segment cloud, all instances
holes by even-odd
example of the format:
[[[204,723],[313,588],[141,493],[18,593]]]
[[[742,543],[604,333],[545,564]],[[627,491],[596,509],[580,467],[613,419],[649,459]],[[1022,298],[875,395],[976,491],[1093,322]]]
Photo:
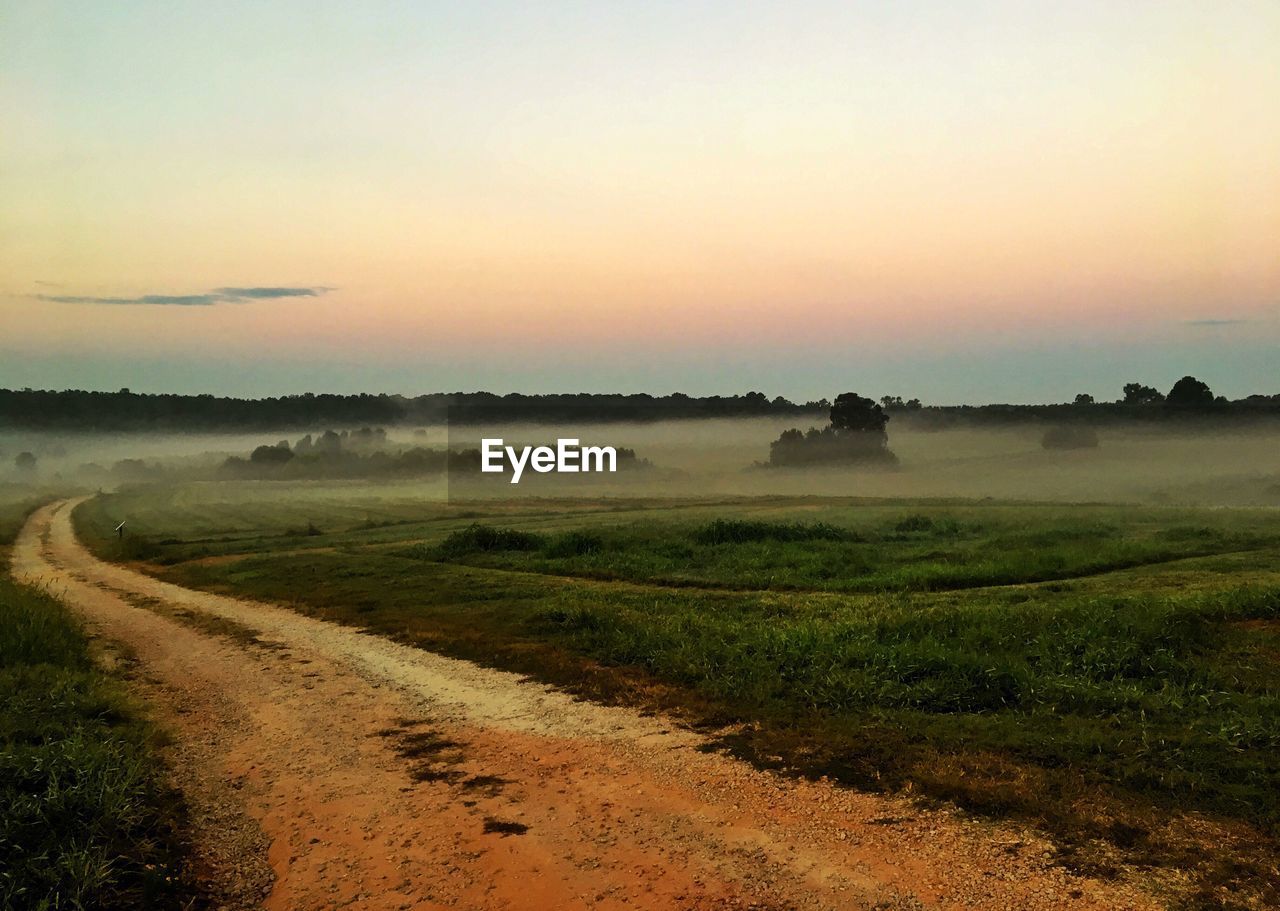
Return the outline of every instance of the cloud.
[[[154,294],[131,297],[74,296],[70,295],[35,295],[38,300],[56,303],[119,305],[204,306],[210,306],[222,303],[241,303],[254,300],[296,297],[316,297],[328,292],[330,288],[318,286],[314,287],[228,287],[218,288],[208,293],[189,295],[172,295]]]
[[[37,295],[40,300],[57,303],[90,304],[125,305],[209,306],[221,302],[224,298],[215,294],[174,296],[170,295],[147,295],[136,297],[103,297],[83,296]]]
[[[1217,327],[1244,324],[1249,321],[1245,319],[1233,318],[1208,318],[1204,319],[1190,320],[1185,321],[1185,325],[1196,327]]]
[[[324,287],[223,287],[214,291],[229,300],[262,299],[269,299],[291,297],[317,297],[332,289]]]

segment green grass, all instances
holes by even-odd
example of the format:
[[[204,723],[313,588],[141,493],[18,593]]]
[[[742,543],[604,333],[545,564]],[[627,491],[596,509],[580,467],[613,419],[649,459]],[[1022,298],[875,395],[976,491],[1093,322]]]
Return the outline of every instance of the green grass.
[[[748,590],[815,591],[857,593],[935,591],[1060,580],[1201,556],[1280,546],[1280,516],[1261,514],[1242,527],[1166,525],[1140,518],[1107,515],[1109,519],[1064,515],[1062,510],[1016,511],[992,509],[984,516],[971,509],[933,518],[917,513],[866,518],[845,524],[724,519],[695,523],[650,518],[610,525],[592,524],[593,547],[568,549],[551,536],[533,537],[528,529],[476,524],[464,533],[473,537],[525,536],[523,546],[478,546],[453,535],[441,546],[425,544],[403,553],[429,559],[447,559],[490,568],[651,584]]]
[[[545,546],[546,542],[545,538],[539,535],[510,529],[498,529],[477,523],[473,523],[465,528],[453,532],[434,549],[441,557],[460,556],[468,554],[501,551],[526,551],[535,550]]]
[[[59,602],[39,591],[0,578],[0,907],[8,909],[186,908],[187,890],[181,879],[182,848],[176,823],[180,810],[175,796],[163,781],[153,732],[117,684],[92,666],[85,635]]]
[[[41,494],[24,487],[0,486],[0,557],[4,556],[4,548],[13,543],[19,531],[29,515],[42,504],[53,498],[53,494]]]
[[[1280,845],[1280,515],[1274,511],[829,500],[404,502],[367,501],[367,516],[341,491],[328,506],[314,489],[305,509],[324,534],[299,540],[283,533],[301,518],[287,496],[229,503],[204,490],[228,532],[214,540],[192,491],[172,490],[93,500],[76,517],[87,537],[110,549],[104,530],[123,511],[155,542],[165,577],[181,583],[282,601],[313,615],[365,627],[407,642],[538,676],[591,695],[678,710],[704,722],[739,725],[723,745],[753,758],[867,787],[906,789],[984,813],[1028,819],[1055,834],[1068,862],[1103,871],[1117,859],[1193,870],[1192,905],[1219,908],[1224,889],[1280,901],[1280,882],[1271,859]],[[1189,810],[1215,821],[1212,837],[1180,822]]]

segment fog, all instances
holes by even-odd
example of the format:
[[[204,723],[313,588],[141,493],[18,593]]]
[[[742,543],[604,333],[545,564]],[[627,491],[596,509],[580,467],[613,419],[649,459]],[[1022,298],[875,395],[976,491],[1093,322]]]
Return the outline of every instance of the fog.
[[[1236,432],[1174,433],[1145,425],[1101,428],[1099,448],[1067,451],[1044,450],[1040,443],[1046,427],[1028,424],[1011,428],[926,430],[890,423],[888,444],[900,461],[896,469],[848,467],[785,469],[751,466],[769,461],[769,444],[786,428],[810,424],[787,418],[664,422],[655,424],[513,425],[453,430],[451,445],[477,445],[481,436],[503,437],[507,442],[543,442],[565,437],[632,448],[655,466],[651,471],[575,484],[604,494],[613,489],[626,495],[827,495],[908,498],[983,498],[1077,502],[1105,501],[1213,505],[1280,505],[1280,426]],[[558,486],[526,475],[517,489],[544,494]]]
[[[652,466],[605,475],[553,476],[527,472],[519,485],[510,485],[508,476],[454,476],[446,490],[438,477],[379,481],[386,496],[437,499],[446,494],[456,497],[829,495],[907,498],[984,498],[1068,502],[1127,502],[1156,504],[1280,506],[1280,427],[1229,431],[1177,432],[1148,425],[1099,427],[1099,448],[1055,452],[1040,447],[1045,426],[1028,424],[1007,428],[918,429],[903,420],[890,423],[888,444],[900,461],[895,469],[850,468],[768,469],[769,445],[785,428],[819,422],[769,418],[590,424],[520,424],[473,427],[389,428],[386,447],[477,447],[481,438],[501,438],[510,445],[552,443],[559,438],[575,438],[589,444],[631,448]],[[293,430],[228,434],[131,434],[109,435],[0,433],[0,481],[11,485],[111,488],[126,479],[110,469],[122,459],[141,459],[175,472],[174,478],[209,478],[228,455],[246,456],[255,446],[299,439],[304,433]],[[37,455],[35,471],[19,471],[13,460],[23,450]],[[339,481],[292,482],[299,485],[341,486]],[[358,485],[369,492],[369,479]]]

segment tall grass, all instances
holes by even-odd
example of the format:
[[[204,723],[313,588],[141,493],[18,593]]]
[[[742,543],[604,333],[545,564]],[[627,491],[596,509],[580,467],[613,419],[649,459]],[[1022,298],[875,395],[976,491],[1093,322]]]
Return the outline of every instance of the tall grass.
[[[697,543],[710,545],[731,544],[766,541],[789,542],[860,540],[857,536],[848,530],[827,523],[775,522],[716,519],[692,532],[691,538]]]
[[[0,908],[15,909],[183,908],[177,799],[163,781],[151,733],[121,690],[91,665],[84,634],[60,602],[39,591],[0,578]]]
[[[0,492],[0,547],[13,543],[19,531],[29,515],[42,504],[49,500],[52,496],[33,493],[27,488],[2,488]]]
[[[1263,667],[1246,680],[1232,662],[1238,653],[1255,663],[1268,661],[1265,641],[1253,650],[1230,624],[1246,620],[1273,621],[1280,616],[1280,590],[1269,588],[1214,596],[976,602],[926,607],[910,599],[888,600],[869,610],[783,611],[725,595],[662,601],[621,592],[605,601],[563,597],[537,615],[546,630],[577,650],[613,664],[642,667],[658,677],[693,688],[719,702],[738,706],[746,717],[767,717],[792,725],[812,724],[814,719],[893,719],[898,729],[976,749],[998,750],[1052,766],[1071,765],[1113,785],[1249,819],[1273,833],[1280,833],[1280,667]],[[910,769],[906,753],[880,770]]]
[[[475,524],[456,530],[436,546],[421,546],[412,552],[418,557],[565,576],[727,589],[866,593],[943,591],[1070,579],[1131,567],[1280,543],[1280,528],[1263,526],[1264,531],[1180,527],[1126,529],[1108,522],[1072,518],[1030,523],[982,523],[949,516],[914,513],[853,527],[824,522],[768,521],[721,517],[704,523],[642,522],[548,532]]]
[[[545,540],[542,536],[512,529],[496,528],[478,523],[474,523],[451,534],[441,542],[438,548],[439,553],[446,556],[456,556],[479,552],[506,551],[528,551],[535,550],[542,546]]]

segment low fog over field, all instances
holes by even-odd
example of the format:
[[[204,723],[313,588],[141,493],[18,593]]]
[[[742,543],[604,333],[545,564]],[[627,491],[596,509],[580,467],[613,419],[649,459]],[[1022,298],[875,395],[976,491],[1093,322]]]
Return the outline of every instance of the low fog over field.
[[[985,497],[1075,502],[1105,500],[1190,503],[1280,505],[1280,428],[1229,432],[1178,433],[1142,426],[1103,429],[1097,449],[1059,451],[1042,449],[1043,426],[1029,425],[1006,429],[921,430],[890,424],[889,445],[900,461],[896,468],[854,467],[783,469],[755,466],[768,460],[770,443],[784,430],[797,425],[793,419],[730,420],[577,426],[523,425],[485,428],[484,435],[522,442],[547,441],[566,436],[631,448],[654,464],[653,478],[639,474],[611,482],[629,493],[843,495],[887,497]],[[473,428],[451,433],[452,445],[479,443],[480,434]],[[542,479],[532,479],[506,491],[533,490]]]
[[[766,467],[770,444],[785,429],[823,423],[817,414],[812,420],[789,418],[686,420],[650,423],[526,424],[456,427],[390,428],[378,448],[393,453],[413,448],[476,447],[482,438],[500,438],[512,445],[551,443],[560,438],[633,449],[650,467],[610,474],[566,478],[527,472],[519,485],[508,484],[506,476],[453,477],[454,496],[609,495],[627,496],[752,495],[771,494],[1022,499],[1070,502],[1105,501],[1221,505],[1280,505],[1280,427],[1188,430],[1146,425],[1116,425],[1100,429],[1097,449],[1045,450],[1041,444],[1045,426],[1027,423],[1005,428],[920,429],[901,419],[889,424],[889,447],[898,457],[897,467],[840,466],[799,469]],[[245,457],[260,444],[295,443],[305,434],[296,430],[232,434],[0,434],[0,478],[10,485],[37,486],[71,483],[106,490],[128,481],[213,479],[228,456]],[[443,495],[439,477],[385,479],[388,485],[435,499]],[[36,456],[35,468],[20,469],[14,462],[21,451]],[[143,460],[145,468],[122,460]]]

